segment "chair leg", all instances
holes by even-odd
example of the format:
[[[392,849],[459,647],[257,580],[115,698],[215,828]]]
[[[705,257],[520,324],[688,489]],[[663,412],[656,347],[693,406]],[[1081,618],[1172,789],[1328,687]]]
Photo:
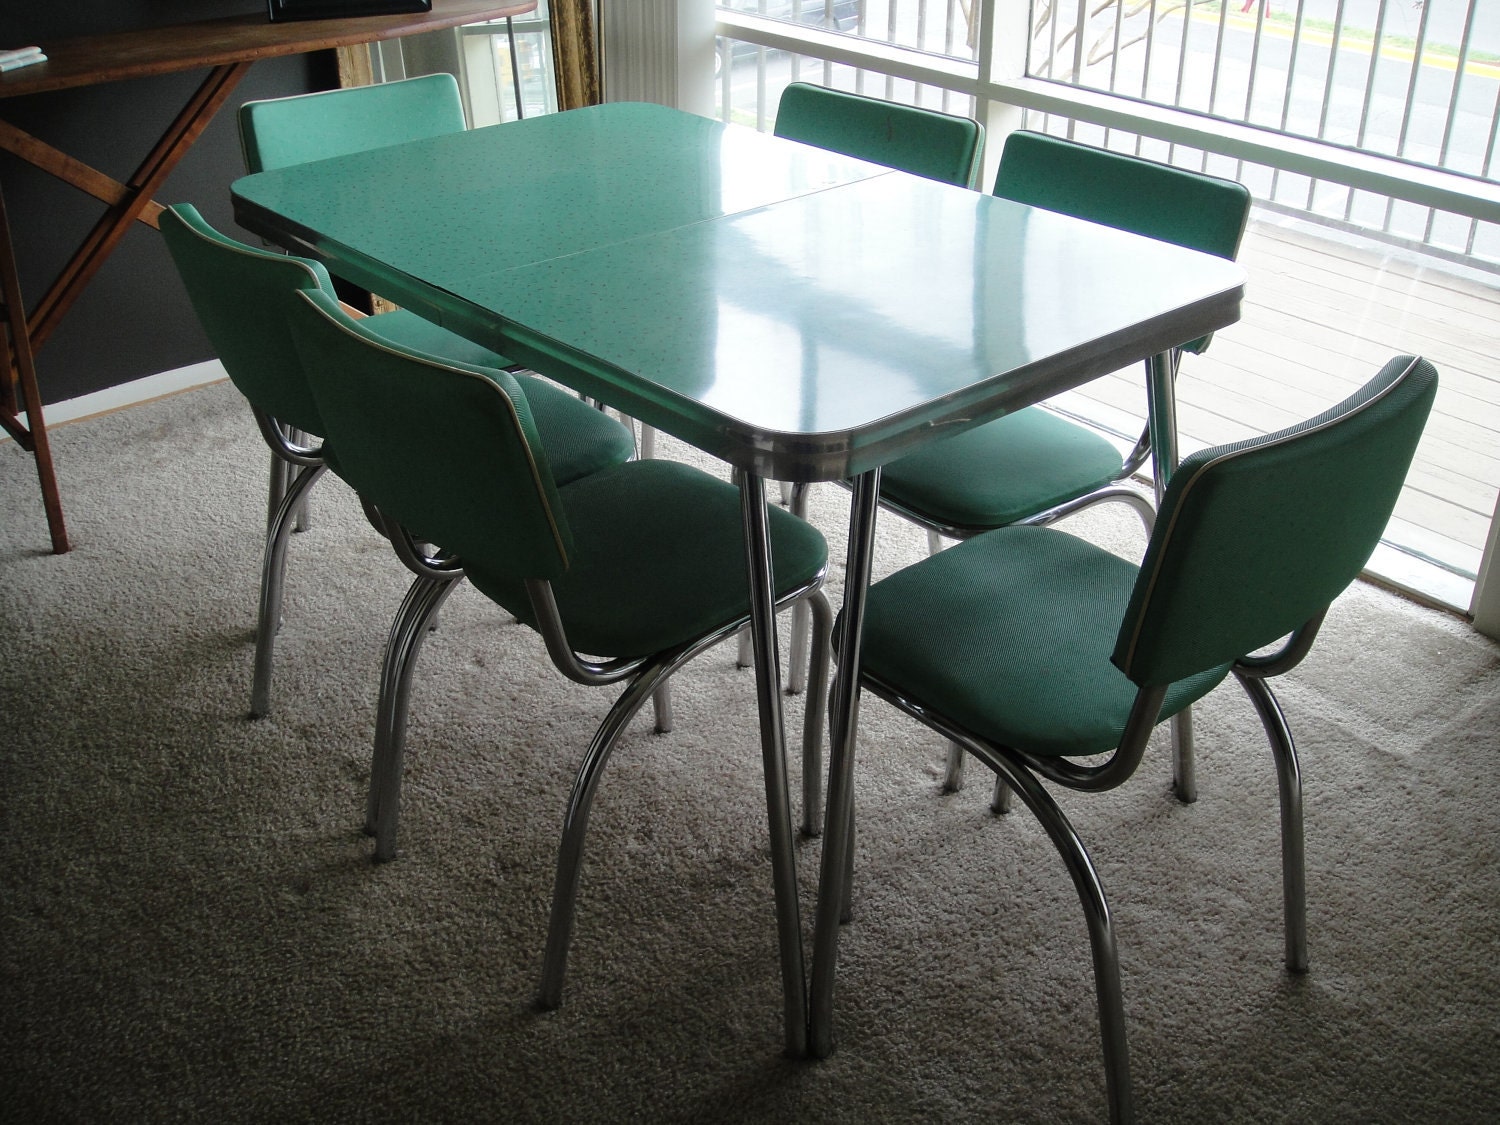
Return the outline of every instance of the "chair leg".
[[[813,626],[810,621],[811,608],[806,600],[800,600],[793,605],[790,629],[790,648],[787,673],[788,681],[787,690],[794,695],[804,691],[807,685],[808,643]],[[789,485],[783,482],[783,494],[788,494],[787,503],[790,513],[806,521],[810,485],[806,481]]]
[[[831,664],[831,633],[833,622],[833,610],[822,590],[815,592],[806,599],[809,620],[808,629],[812,633],[811,662],[803,734],[803,814],[801,832],[808,837],[818,836],[822,830],[822,736],[827,714],[829,672]]]
[[[294,466],[274,451],[270,453],[266,519],[266,536],[270,537],[281,502],[292,482]]]
[[[516,107],[516,119],[521,121],[524,117],[522,82],[517,51],[516,37],[512,17],[505,17],[507,41]]]
[[[1291,732],[1279,704],[1265,680],[1236,674],[1255,707],[1271,746],[1277,770],[1281,823],[1285,942],[1285,962],[1290,971],[1301,973],[1308,970],[1306,923],[1306,894],[1302,791],[1300,771]]]
[[[312,487],[325,471],[325,466],[308,466],[296,474],[283,492],[270,521],[264,549],[257,623],[255,634],[255,650],[250,715],[256,719],[269,713],[275,640],[281,624],[288,538],[295,521],[295,513]],[[276,491],[275,472],[271,491]],[[278,465],[289,468],[284,461]]]
[[[964,763],[965,753],[962,747],[956,743],[950,742],[947,746],[942,791],[952,793],[962,791],[964,784]]]
[[[393,621],[384,656],[377,711],[365,829],[375,837],[374,860],[384,862],[395,857],[410,686],[416,659],[430,630],[430,621],[459,583],[459,578],[435,579],[419,576],[409,589]]]
[[[675,721],[672,705],[671,684],[663,682],[652,695],[654,718],[654,729],[656,733],[661,734],[669,733],[673,730]]]
[[[1013,804],[1013,793],[1008,784],[997,775],[995,779],[991,802],[991,811],[999,816],[1010,812]]]
[[[634,716],[668,676],[694,653],[695,649],[679,658],[650,666],[633,681],[612,706],[595,735],[581,763],[568,801],[559,853],[538,1004],[544,1010],[556,1009],[560,1004],[574,919],[588,817],[603,771],[618,740]]]
[[[1134,1115],[1127,1040],[1116,941],[1104,890],[1085,846],[1053,798],[1032,775],[1000,757],[982,754],[983,759],[1036,816],[1067,866],[1084,910],[1091,946],[1110,1120],[1115,1125],[1133,1121]]]
[[[964,786],[965,750],[959,743],[950,742],[947,748],[943,780],[941,787],[943,792],[950,793],[960,792]],[[945,547],[942,535],[931,529],[927,529],[927,538],[929,557],[942,551]],[[997,778],[996,785],[996,794],[1004,783]]]
[[[310,500],[305,494],[296,512],[295,525],[295,532],[302,533],[311,528]],[[298,429],[292,428],[290,432],[291,440],[298,445],[306,445],[309,441],[309,435]]]
[[[1196,781],[1194,741],[1191,709],[1185,708],[1171,718],[1171,731],[1173,758],[1173,791],[1182,803],[1191,804],[1197,800],[1198,792]]]

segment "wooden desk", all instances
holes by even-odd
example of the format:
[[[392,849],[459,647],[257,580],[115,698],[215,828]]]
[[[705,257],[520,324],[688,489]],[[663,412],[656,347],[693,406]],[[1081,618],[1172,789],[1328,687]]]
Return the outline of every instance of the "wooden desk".
[[[0,118],[0,147],[106,204],[107,210],[28,316],[23,302],[2,192],[0,196],[0,291],[11,348],[5,378],[0,381],[0,425],[36,458],[54,553],[65,553],[69,547],[35,375],[34,356],[136,220],[154,227],[162,207],[152,197],[219,110],[255,60],[383,40],[521,14],[535,9],[535,0],[499,4],[496,0],[434,0],[432,12],[275,23],[258,14],[41,44],[49,61],[0,74],[0,99],[155,76],[208,67],[210,72],[129,180],[123,184]]]

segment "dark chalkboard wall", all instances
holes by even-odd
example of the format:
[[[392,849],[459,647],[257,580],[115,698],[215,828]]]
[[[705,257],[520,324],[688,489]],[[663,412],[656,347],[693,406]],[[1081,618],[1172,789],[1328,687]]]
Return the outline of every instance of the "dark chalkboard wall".
[[[207,359],[213,354],[194,317],[157,232],[137,222],[36,356],[44,402],[52,403]],[[123,182],[132,174],[208,72],[204,70],[0,101],[0,117]],[[257,61],[194,147],[186,154],[156,198],[163,203],[191,201],[216,227],[249,239],[232,224],[227,188],[243,172],[233,111],[244,101],[328,88],[337,82],[332,52]],[[31,309],[103,212],[100,202],[0,151],[0,175],[16,241],[23,292]],[[248,0],[0,0],[0,49],[53,42],[60,39],[263,11],[265,4]]]

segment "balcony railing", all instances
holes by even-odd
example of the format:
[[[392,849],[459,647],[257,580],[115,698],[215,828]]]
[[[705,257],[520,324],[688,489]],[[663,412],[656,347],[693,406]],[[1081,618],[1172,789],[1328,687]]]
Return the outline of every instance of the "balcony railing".
[[[1439,174],[1461,195],[1467,183],[1496,202],[1497,122],[1500,118],[1500,3],[1492,0],[1306,0],[1290,12],[1269,0],[1034,0],[1025,32],[1024,78],[1053,86],[1066,103],[1067,91],[1126,99],[1148,115],[1153,109],[1192,115],[1210,132],[1218,122],[1264,132],[1269,143],[1304,141],[1381,164],[1387,177],[1420,181]],[[874,50],[902,49],[932,56],[935,80],[904,79],[877,55],[867,67],[771,49],[743,40],[720,39],[722,116],[762,125],[783,81],[802,78],[964,112],[974,112],[974,94],[982,94],[980,25],[985,0],[728,0],[719,7],[849,37]],[[1500,225],[1467,209],[1451,210],[1329,179],[1288,169],[1283,162],[1221,157],[1179,142],[1153,143],[1148,132],[1109,128],[1086,139],[1240,179],[1265,205],[1325,223],[1500,271]],[[1077,129],[1070,114],[1032,110],[1027,126],[1071,135]],[[996,3],[994,19],[1003,20],[1009,10]]]

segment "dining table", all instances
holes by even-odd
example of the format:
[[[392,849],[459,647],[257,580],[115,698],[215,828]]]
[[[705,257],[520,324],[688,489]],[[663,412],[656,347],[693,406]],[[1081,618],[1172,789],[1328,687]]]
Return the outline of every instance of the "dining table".
[[[236,222],[273,243],[320,260],[333,272],[732,466],[740,491],[787,1054],[824,1056],[830,1049],[839,921],[848,877],[864,602],[872,571],[881,466],[929,441],[940,440],[1144,359],[1151,362],[1148,389],[1161,476],[1174,462],[1172,350],[1238,319],[1244,272],[1229,261],[661,106],[622,101],[250,175],[231,186]],[[847,481],[852,489],[837,664],[831,701],[826,824],[808,974],[799,906],[767,529],[766,481]]]

